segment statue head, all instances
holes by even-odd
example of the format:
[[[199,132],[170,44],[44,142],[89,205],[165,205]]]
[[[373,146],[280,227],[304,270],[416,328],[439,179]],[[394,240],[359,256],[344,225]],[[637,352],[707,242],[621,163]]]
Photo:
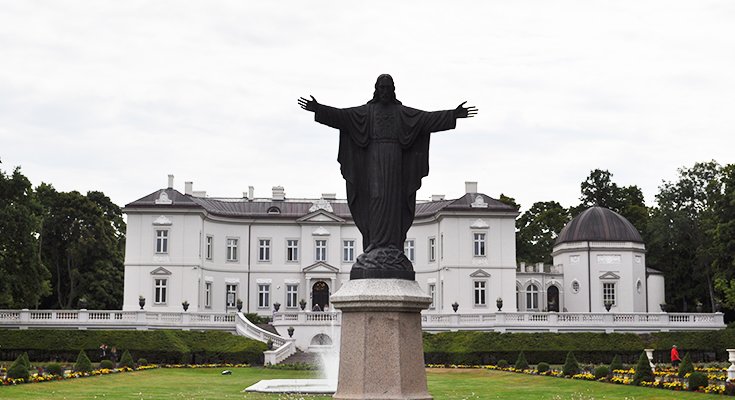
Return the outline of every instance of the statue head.
[[[401,104],[401,102],[396,99],[395,91],[395,87],[393,79],[389,74],[381,74],[377,79],[375,85],[375,89],[373,99],[368,103],[396,104]]]

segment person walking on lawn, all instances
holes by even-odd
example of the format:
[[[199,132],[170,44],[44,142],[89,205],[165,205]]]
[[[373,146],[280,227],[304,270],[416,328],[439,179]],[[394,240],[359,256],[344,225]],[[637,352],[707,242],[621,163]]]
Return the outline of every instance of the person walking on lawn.
[[[670,354],[671,359],[671,363],[673,367],[678,368],[679,365],[681,361],[678,350],[676,345],[673,345],[671,351],[671,356]]]

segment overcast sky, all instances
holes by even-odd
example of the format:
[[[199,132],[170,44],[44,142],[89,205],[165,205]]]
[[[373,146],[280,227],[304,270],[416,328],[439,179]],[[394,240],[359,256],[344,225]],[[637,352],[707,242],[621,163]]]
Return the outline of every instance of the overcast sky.
[[[313,121],[313,115],[298,108],[297,97],[313,95],[322,103],[338,107],[359,106],[371,98],[376,77],[385,72],[394,77],[398,99],[406,105],[425,110],[452,109],[465,100],[479,108],[478,117],[459,121],[456,129],[431,135],[430,172],[417,196],[423,200],[440,193],[454,199],[464,194],[464,180],[478,181],[479,191],[497,198],[501,192],[516,199],[526,209],[535,201],[557,200],[565,206],[577,205],[580,183],[593,168],[609,169],[618,185],[639,185],[650,205],[662,180],[675,180],[678,168],[713,159],[723,164],[735,162],[735,1],[385,1],[53,1],[0,1],[0,168],[7,173],[18,165],[36,186],[45,181],[64,191],[101,190],[121,206],[166,186],[167,174],[175,174],[175,187],[183,192],[184,180],[216,197],[239,197],[252,184],[258,197],[270,196],[272,185],[284,185],[287,197],[317,197],[326,191],[346,196],[337,161],[338,132]]]

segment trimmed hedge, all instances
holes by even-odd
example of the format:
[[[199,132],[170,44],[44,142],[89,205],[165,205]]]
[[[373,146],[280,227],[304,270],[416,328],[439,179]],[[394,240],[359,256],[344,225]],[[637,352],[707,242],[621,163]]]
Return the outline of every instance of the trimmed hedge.
[[[724,329],[719,331],[663,332],[650,334],[577,332],[573,333],[509,333],[466,331],[433,333],[424,333],[425,360],[427,364],[494,364],[501,359],[516,359],[522,350],[529,363],[547,362],[553,364],[564,364],[568,351],[573,351],[578,360],[585,363],[602,364],[609,364],[615,355],[619,355],[622,362],[635,365],[642,349],[653,348],[657,350],[654,354],[654,363],[669,363],[669,350],[673,344],[687,350],[694,362],[709,362],[727,360],[727,350],[735,340],[735,329]]]
[[[252,365],[263,365],[263,353],[266,349],[265,343],[234,335],[227,332],[214,331],[202,332],[167,330],[133,331],[108,330],[0,330],[3,344],[0,350],[0,359],[14,359],[27,351],[30,359],[36,361],[63,361],[76,360],[79,350],[83,349],[87,356],[95,361],[100,361],[101,355],[99,349],[100,342],[128,351],[135,358],[144,358],[153,363],[185,364],[190,363],[248,363]]]

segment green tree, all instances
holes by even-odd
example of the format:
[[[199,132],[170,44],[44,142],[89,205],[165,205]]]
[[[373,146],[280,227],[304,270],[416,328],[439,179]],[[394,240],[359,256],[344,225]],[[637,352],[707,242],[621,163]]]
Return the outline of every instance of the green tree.
[[[85,196],[76,191],[68,192],[58,192],[51,185],[41,184],[36,190],[43,209],[43,221],[41,254],[43,259],[50,268],[54,295],[44,301],[47,307],[75,308],[80,298],[86,299],[88,308],[95,309],[117,309],[121,308],[124,268],[123,264],[124,250],[124,226],[121,209],[100,192],[90,192]]]
[[[722,185],[721,191],[722,195],[715,204],[715,212],[717,219],[712,233],[714,258],[713,263],[713,268],[716,272],[715,286],[722,298],[724,305],[730,309],[735,309],[735,164],[729,164],[722,169],[721,181]]]
[[[21,172],[19,168],[15,168],[11,175],[7,175],[4,171],[0,170],[0,278],[0,308],[38,308],[41,298],[50,292],[49,279],[50,275],[46,267],[42,262],[39,251],[39,234],[41,227],[39,216],[40,208],[30,182]]]
[[[80,350],[76,362],[73,367],[73,370],[77,372],[91,372],[93,369],[91,362],[84,350]]]
[[[580,204],[570,210],[573,217],[590,207],[594,206],[598,206],[607,208],[618,213],[630,221],[643,236],[645,242],[645,233],[649,218],[649,211],[645,203],[641,189],[634,185],[621,187],[612,181],[613,174],[606,170],[595,169],[591,171],[589,176],[580,185],[581,191]]]
[[[572,351],[569,351],[566,357],[565,363],[562,368],[562,374],[565,376],[571,376],[579,373],[580,369],[579,365]]]
[[[529,365],[527,361],[523,351],[522,350],[519,354],[514,367],[515,367],[516,370],[524,370],[529,369]]]
[[[652,210],[647,237],[647,265],[665,272],[666,280],[667,303],[672,304],[676,310],[686,311],[698,302],[707,300],[712,309],[715,305],[714,281],[718,276],[718,271],[714,269],[714,262],[718,257],[718,250],[714,236],[720,218],[715,207],[722,199],[722,168],[714,161],[703,163],[696,163],[693,167],[680,169],[678,180],[674,182],[664,182],[656,196],[657,206]]]
[[[551,255],[554,242],[559,233],[570,219],[569,211],[555,201],[535,202],[528,211],[523,213],[516,223],[518,231],[516,235],[516,254],[518,260],[528,263],[543,262],[550,265],[553,261]]]

